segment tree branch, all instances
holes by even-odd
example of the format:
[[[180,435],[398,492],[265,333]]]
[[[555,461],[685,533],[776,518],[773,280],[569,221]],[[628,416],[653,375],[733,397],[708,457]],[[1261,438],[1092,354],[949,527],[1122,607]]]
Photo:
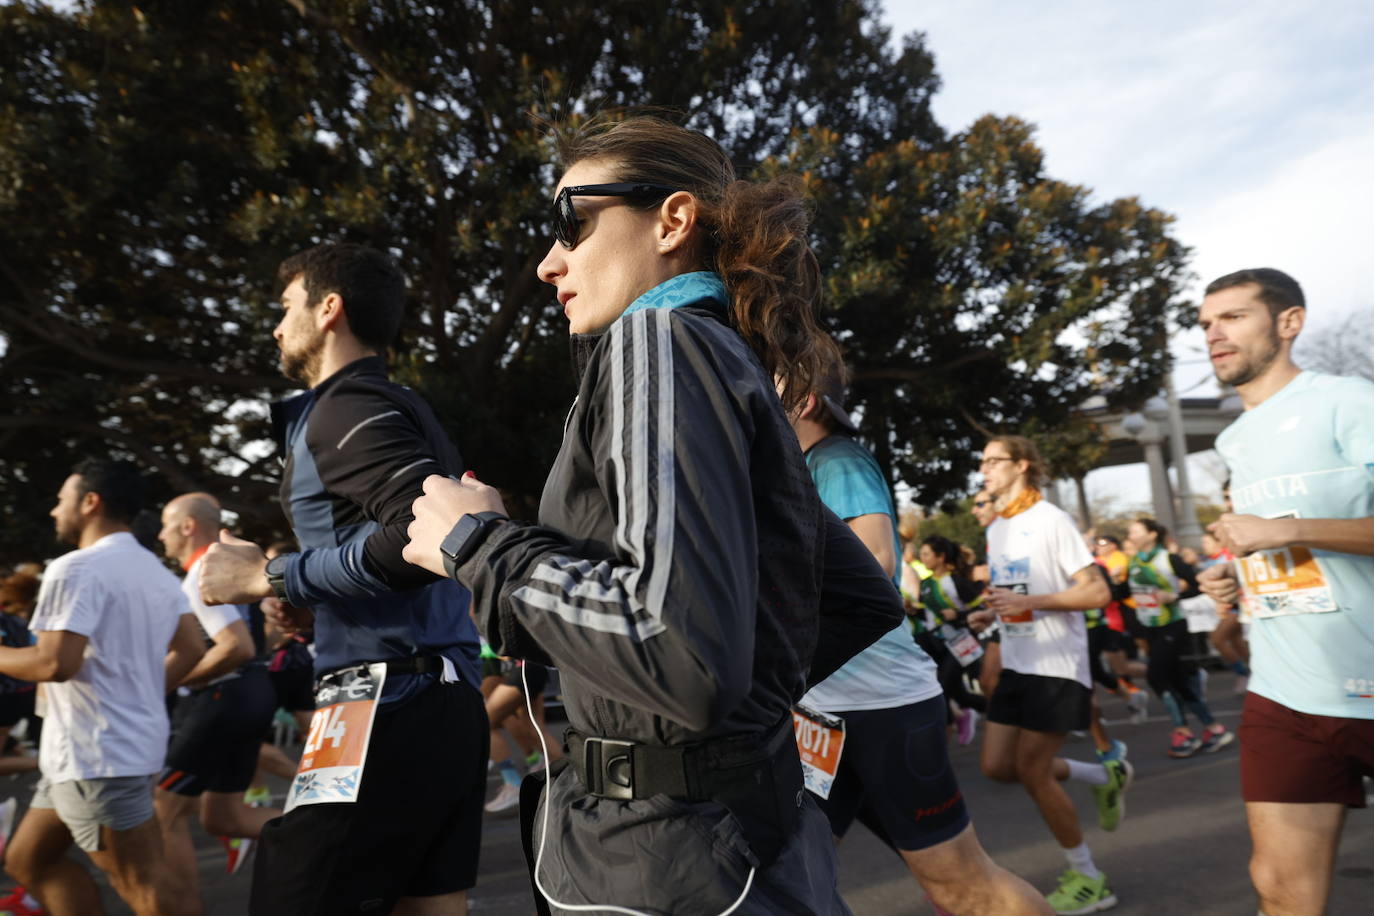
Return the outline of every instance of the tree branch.
[[[407,126],[414,127],[417,123],[420,113],[414,88],[381,62],[380,56],[358,29],[341,25],[309,5],[303,0],[284,0],[310,23],[335,31],[347,47],[360,57],[368,66],[386,81],[396,86],[401,95],[405,108]]]
[[[191,364],[170,363],[126,357],[76,340],[73,336],[47,327],[16,309],[0,305],[0,315],[50,344],[92,364],[135,374],[173,377],[193,380],[228,389],[241,390],[290,390],[296,386],[285,378],[250,375],[225,374]]]
[[[221,495],[234,488],[261,488],[270,492],[270,485],[246,476],[230,477],[219,475],[203,478],[190,473],[149,446],[143,438],[128,433],[89,422],[58,417],[12,415],[0,417],[0,431],[16,432],[26,428],[43,428],[67,432],[89,439],[113,443],[137,456],[142,462],[164,475],[174,488],[183,492],[200,491],[215,492],[226,509],[242,516],[264,519],[273,514],[274,507],[248,493],[240,500],[226,499]]]
[[[895,367],[882,367],[856,370],[853,377],[854,382],[890,381],[925,382],[932,378],[975,363],[998,360],[998,354],[990,350],[981,350],[968,353],[954,359],[918,369]]]

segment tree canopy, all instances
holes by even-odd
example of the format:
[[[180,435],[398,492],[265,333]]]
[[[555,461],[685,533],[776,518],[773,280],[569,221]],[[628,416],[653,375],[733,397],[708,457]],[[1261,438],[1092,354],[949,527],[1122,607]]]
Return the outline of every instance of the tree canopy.
[[[1170,234],[1170,217],[1133,199],[1095,202],[1087,189],[1048,177],[1030,125],[1012,117],[986,117],[954,134],[940,128],[929,108],[939,84],[932,54],[918,33],[894,45],[872,0],[691,0],[669,5],[613,0],[562,3],[264,0],[198,3],[108,1],[61,10],[22,1],[0,11],[0,347],[0,560],[29,559],[51,541],[46,513],[66,472],[83,454],[127,455],[155,473],[157,497],[192,488],[214,491],[256,537],[281,532],[265,404],[291,388],[276,372],[274,267],[284,256],[321,240],[361,241],[394,252],[411,280],[410,310],[391,360],[395,376],[427,394],[472,467],[529,513],[557,447],[572,388],[563,317],[533,271],[548,245],[551,127],[627,106],[657,105],[724,144],[744,176],[800,172],[815,203],[814,242],[828,281],[823,319],[845,345],[855,376],[852,404],[884,468],[927,505],[962,494],[983,434],[1038,423],[1051,430],[1099,389],[1123,405],[1156,390],[1188,254]]]

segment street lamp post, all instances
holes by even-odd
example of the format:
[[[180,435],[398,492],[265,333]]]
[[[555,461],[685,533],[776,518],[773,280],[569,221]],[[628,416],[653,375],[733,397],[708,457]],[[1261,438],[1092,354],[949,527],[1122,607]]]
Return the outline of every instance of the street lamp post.
[[[1168,418],[1168,406],[1165,400],[1156,396],[1149,399],[1143,407],[1144,420],[1136,437],[1142,447],[1150,475],[1152,496],[1156,520],[1171,531],[1177,530],[1171,486],[1169,482],[1163,448],[1166,437],[1166,426]]]

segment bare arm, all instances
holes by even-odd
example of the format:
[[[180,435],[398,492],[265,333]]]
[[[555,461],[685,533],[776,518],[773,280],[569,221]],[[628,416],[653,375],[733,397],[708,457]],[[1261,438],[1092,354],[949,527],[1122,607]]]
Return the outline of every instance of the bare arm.
[[[1267,519],[1252,515],[1225,514],[1209,528],[1233,555],[1240,557],[1261,550],[1297,546],[1363,556],[1374,556],[1374,517],[1351,519],[1313,519],[1289,518]]]
[[[252,638],[243,620],[236,620],[225,626],[211,637],[213,644],[188,673],[182,677],[181,684],[197,686],[233,671],[251,659],[255,651]]]
[[[898,557],[893,535],[891,518],[885,513],[871,513],[844,520],[850,529],[854,532],[873,555],[885,573],[890,577],[896,574]]]
[[[201,631],[194,614],[187,612],[179,616],[177,627],[173,635],[165,661],[166,689],[169,693],[182,683],[185,676],[205,653]]]
[[[88,640],[86,636],[63,630],[40,630],[37,645],[19,648],[0,647],[0,673],[25,681],[36,682],[60,682],[68,680],[81,669]]]

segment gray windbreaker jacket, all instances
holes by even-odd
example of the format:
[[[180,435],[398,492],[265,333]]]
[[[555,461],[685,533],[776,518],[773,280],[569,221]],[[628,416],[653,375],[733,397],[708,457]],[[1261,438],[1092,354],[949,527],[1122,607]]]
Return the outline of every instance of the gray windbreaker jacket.
[[[678,276],[641,297],[595,343],[540,503],[539,525],[508,521],[494,526],[455,576],[471,590],[479,627],[497,652],[559,667],[569,722],[583,733],[669,746],[774,729],[804,692],[903,620],[900,596],[874,559],[848,527],[822,506],[770,378],[741,337],[729,326],[723,288],[712,273]],[[566,843],[557,870],[541,874],[576,899],[635,906],[632,900],[597,900],[604,844],[626,840],[604,833],[597,853],[578,858],[586,837]],[[618,802],[589,798],[555,816],[576,819],[596,808],[596,832],[672,815],[660,805],[650,814],[640,809],[656,800]],[[649,832],[643,841],[663,855],[687,855],[671,834]],[[555,802],[578,788],[567,770],[552,791]],[[549,829],[550,847],[577,828],[562,821]],[[664,907],[680,913],[684,890],[669,888]],[[702,892],[694,905],[712,913],[712,894]],[[737,893],[743,873],[724,881]],[[637,893],[655,882],[636,880]]]

